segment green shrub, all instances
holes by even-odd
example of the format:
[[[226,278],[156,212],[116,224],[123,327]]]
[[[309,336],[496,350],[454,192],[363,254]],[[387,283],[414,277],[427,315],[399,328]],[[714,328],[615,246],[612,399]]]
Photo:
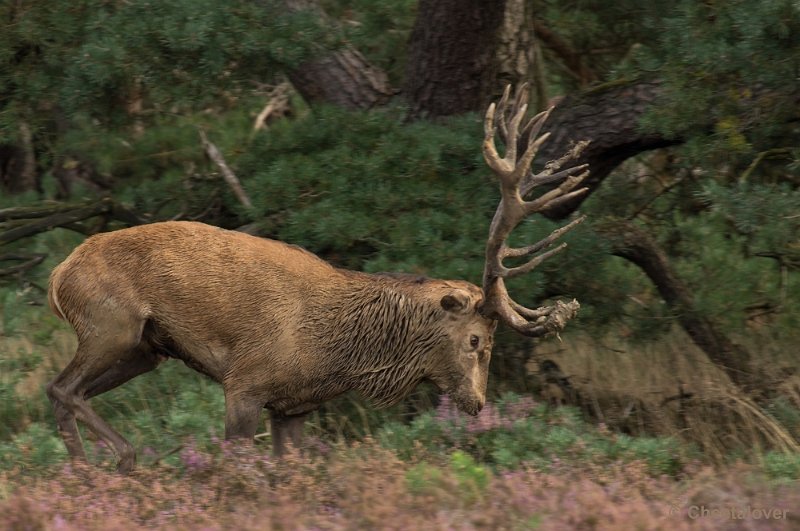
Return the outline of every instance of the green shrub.
[[[572,465],[643,461],[653,476],[679,474],[692,455],[692,450],[669,438],[630,437],[601,430],[580,420],[578,411],[570,407],[552,410],[525,397],[506,394],[495,404],[487,403],[480,415],[474,418],[460,415],[445,396],[435,412],[422,414],[407,425],[389,423],[380,430],[377,437],[381,444],[395,451],[404,459],[426,455],[441,459],[447,455],[459,462],[467,457],[501,470],[511,470],[526,464],[548,471],[555,464],[572,463]]]

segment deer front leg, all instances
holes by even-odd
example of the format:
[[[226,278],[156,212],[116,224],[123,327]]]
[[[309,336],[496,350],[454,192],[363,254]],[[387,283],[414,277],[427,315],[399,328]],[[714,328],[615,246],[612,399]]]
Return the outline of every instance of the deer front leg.
[[[225,440],[237,439],[252,443],[258,427],[261,409],[263,408],[263,400],[258,400],[244,394],[235,394],[226,392],[225,401],[226,412],[225,419]]]
[[[270,415],[270,429],[272,438],[273,452],[276,457],[280,457],[286,453],[287,443],[290,443],[295,449],[300,449],[302,441],[304,423],[307,413],[292,415],[286,415],[273,411]]]

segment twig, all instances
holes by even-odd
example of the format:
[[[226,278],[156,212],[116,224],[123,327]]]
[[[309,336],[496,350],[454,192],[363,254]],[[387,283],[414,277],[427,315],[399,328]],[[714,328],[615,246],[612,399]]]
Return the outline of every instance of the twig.
[[[659,198],[669,192],[683,181],[683,177],[680,176],[665,185],[662,184],[662,188],[653,196],[646,201],[632,214],[625,219],[631,221],[637,218],[653,203]]]
[[[276,86],[272,92],[269,100],[267,104],[258,115],[253,126],[253,132],[256,132],[267,127],[267,120],[274,114],[285,114],[289,108],[289,93],[292,86],[287,82],[283,82]]]
[[[159,455],[151,462],[150,466],[157,465],[161,461],[167,457],[176,453],[183,449],[185,445],[180,443],[179,445],[172,449]]]
[[[791,154],[792,148],[784,147],[786,148],[775,148],[760,152],[742,174],[739,179],[739,183],[743,183],[747,181],[752,173],[763,160],[767,158],[786,156],[790,156]]]
[[[252,202],[247,195],[236,176],[227,164],[220,151],[215,144],[209,141],[204,131],[200,129],[198,130],[204,150],[207,154],[217,165],[220,169],[224,179],[240,203],[249,209],[253,208]]]

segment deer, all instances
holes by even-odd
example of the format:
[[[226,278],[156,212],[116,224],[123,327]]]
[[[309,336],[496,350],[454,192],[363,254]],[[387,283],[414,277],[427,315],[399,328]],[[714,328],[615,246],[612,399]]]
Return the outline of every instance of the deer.
[[[550,111],[541,112],[522,125],[527,111],[527,92],[523,87],[511,98],[508,86],[497,104],[489,104],[484,120],[483,156],[500,183],[501,198],[490,226],[481,288],[464,280],[440,280],[401,274],[374,274],[337,268],[301,247],[191,221],[158,222],[91,235],[51,272],[47,298],[53,313],[73,326],[78,342],[74,358],[46,387],[60,435],[72,460],[87,460],[77,420],[115,453],[119,473],[130,473],[137,461],[134,447],[91,408],[89,400],[159,366],[165,359],[177,359],[222,385],[225,402],[224,430],[226,440],[254,441],[263,409],[269,412],[273,454],[280,457],[290,446],[301,446],[304,418],[323,403],[346,392],[356,391],[380,408],[397,403],[423,381],[431,382],[466,414],[477,415],[485,402],[494,331],[500,321],[528,338],[558,333],[578,312],[578,301],[562,301],[532,309],[510,299],[505,280],[527,273],[566,247],[554,242],[585,219],[578,217],[531,246],[510,247],[506,240],[523,219],[587,192],[577,186],[588,174],[584,165],[560,169],[577,154],[577,147],[536,174],[529,171],[535,154],[549,134],[539,134]],[[525,199],[537,186],[552,184],[536,199]],[[501,158],[494,141],[498,134],[505,144],[505,155]],[[516,266],[503,265],[512,258],[528,260]]]

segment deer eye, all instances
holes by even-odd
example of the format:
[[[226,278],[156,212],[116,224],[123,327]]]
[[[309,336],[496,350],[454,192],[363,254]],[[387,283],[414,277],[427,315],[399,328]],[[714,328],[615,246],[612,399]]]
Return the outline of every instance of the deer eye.
[[[470,344],[472,348],[477,348],[477,347],[479,344],[479,338],[475,335],[471,335],[470,340]]]

